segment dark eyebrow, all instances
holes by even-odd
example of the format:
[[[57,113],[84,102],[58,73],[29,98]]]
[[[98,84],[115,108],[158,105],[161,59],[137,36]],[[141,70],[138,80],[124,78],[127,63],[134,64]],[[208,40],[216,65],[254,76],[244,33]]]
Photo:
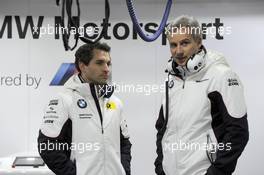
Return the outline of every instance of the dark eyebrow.
[[[191,42],[191,39],[187,38],[184,39],[178,42],[181,42],[179,43],[186,42]],[[172,42],[168,44],[172,45],[177,45],[177,43],[175,42]]]
[[[106,61],[103,59],[98,59],[97,58],[96,63],[106,63],[104,62],[108,63],[111,63],[111,59],[107,61]]]
[[[188,38],[184,39],[179,42],[188,42],[192,41]]]
[[[95,60],[97,61],[95,62],[99,63],[106,62],[102,59]]]

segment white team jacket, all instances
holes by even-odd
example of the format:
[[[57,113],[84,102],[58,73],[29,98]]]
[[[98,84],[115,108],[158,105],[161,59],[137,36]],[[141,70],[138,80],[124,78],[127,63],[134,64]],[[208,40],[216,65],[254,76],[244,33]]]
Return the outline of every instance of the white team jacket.
[[[243,91],[243,86],[237,75],[232,71],[221,54],[210,50],[206,55],[206,66],[197,73],[187,75],[189,72],[181,72],[176,76],[170,75],[168,83],[169,87],[168,110],[168,117],[166,120],[166,100],[164,98],[158,119],[156,125],[158,131],[157,138],[157,152],[158,156],[155,162],[157,175],[206,175],[229,175],[234,171],[237,160],[244,148],[248,140],[248,133],[247,114]]]
[[[117,97],[113,95],[109,98],[100,97],[97,105],[93,95],[97,96],[95,86],[87,83],[82,83],[78,75],[74,75],[65,83],[65,91],[61,93],[50,101],[45,111],[45,113],[40,131],[39,141],[39,152],[42,157],[51,170],[57,174],[98,175],[126,175],[125,169],[127,169],[127,174],[130,174],[130,151],[131,145],[128,138],[129,138],[126,121],[122,114],[122,103]],[[62,147],[60,149],[48,150],[43,150],[44,146],[40,145],[52,141],[52,143],[68,143],[71,147],[71,149],[63,152],[61,151]],[[122,159],[123,167],[121,163],[121,156],[124,160]],[[100,113],[98,108],[100,105]]]

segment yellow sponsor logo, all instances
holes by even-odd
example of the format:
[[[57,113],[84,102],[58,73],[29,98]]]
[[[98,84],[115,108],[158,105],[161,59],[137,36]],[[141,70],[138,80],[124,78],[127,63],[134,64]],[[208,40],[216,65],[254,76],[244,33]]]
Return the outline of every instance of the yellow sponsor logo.
[[[116,104],[113,102],[108,102],[106,105],[107,110],[108,109],[113,109],[111,110],[116,109]]]

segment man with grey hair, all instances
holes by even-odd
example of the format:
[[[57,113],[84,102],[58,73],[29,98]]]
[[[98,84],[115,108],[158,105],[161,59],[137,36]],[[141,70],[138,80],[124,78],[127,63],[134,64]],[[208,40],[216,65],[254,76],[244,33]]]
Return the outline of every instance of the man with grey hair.
[[[237,74],[233,72],[222,54],[214,51],[207,51],[202,43],[202,31],[197,20],[192,17],[186,16],[180,16],[166,28],[166,33],[170,46],[171,58],[168,63],[168,78],[166,81],[166,92],[160,109],[159,116],[156,123],[157,135],[157,158],[155,162],[155,171],[157,175],[230,175],[234,172],[237,161],[246,146],[249,137],[247,117],[247,111],[243,91],[243,86]]]

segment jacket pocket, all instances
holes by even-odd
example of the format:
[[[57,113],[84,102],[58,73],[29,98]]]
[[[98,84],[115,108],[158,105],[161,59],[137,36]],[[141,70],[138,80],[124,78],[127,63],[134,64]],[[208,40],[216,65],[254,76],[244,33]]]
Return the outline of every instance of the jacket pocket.
[[[208,158],[211,163],[213,163],[216,159],[216,157],[218,149],[218,143],[214,134],[213,130],[209,130],[209,131],[206,136],[207,138],[206,137],[207,141],[206,152]]]

